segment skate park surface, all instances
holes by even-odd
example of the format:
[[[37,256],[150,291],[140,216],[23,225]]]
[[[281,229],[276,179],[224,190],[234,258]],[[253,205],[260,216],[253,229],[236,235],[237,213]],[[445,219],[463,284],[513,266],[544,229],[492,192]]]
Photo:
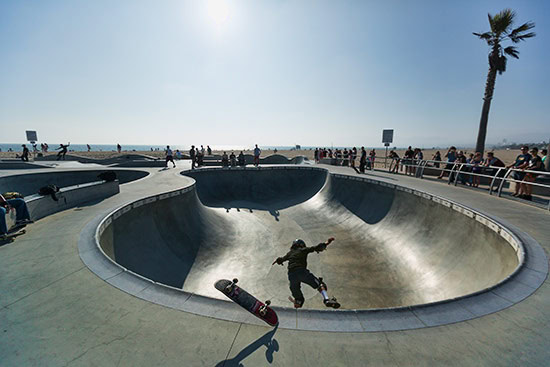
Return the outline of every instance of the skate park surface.
[[[251,365],[544,365],[549,355],[547,348],[550,295],[544,271],[531,271],[512,277],[492,300],[498,310],[476,318],[475,304],[461,307],[471,312],[470,317],[458,317],[454,323],[429,323],[437,316],[422,309],[412,311],[421,328],[371,331],[369,322],[359,323],[362,329],[342,332],[308,331],[282,324],[277,330],[247,319],[200,315],[136,296],[122,286],[140,288],[139,284],[128,279],[128,272],[120,276],[116,285],[99,277],[83,263],[79,250],[83,237],[92,237],[100,221],[129,203],[194,186],[194,179],[179,173],[189,168],[179,162],[177,170],[142,169],[150,174],[146,178],[121,185],[119,194],[100,202],[51,215],[28,227],[28,232],[14,243],[0,247],[0,261],[3,271],[0,283],[2,309],[0,313],[0,359],[3,365]],[[310,255],[309,265],[313,272],[326,277],[330,292],[358,310],[388,306],[387,301],[401,298],[374,291],[372,281],[379,282],[386,278],[399,284],[421,282],[429,289],[423,297],[389,305],[403,306],[457,297],[485,288],[510,276],[521,260],[497,237],[466,218],[441,207],[433,198],[442,197],[480,212],[512,229],[522,241],[534,240],[544,248],[542,253],[527,252],[527,261],[541,261],[546,268],[550,232],[547,212],[512,201],[500,200],[483,193],[403,176],[393,176],[377,171],[360,176],[433,195],[431,201],[418,197],[414,207],[425,207],[426,213],[419,219],[439,218],[436,230],[423,233],[431,242],[455,236],[465,247],[466,256],[455,247],[446,258],[458,263],[453,272],[488,257],[496,258],[507,270],[471,288],[482,272],[472,274],[473,268],[447,276],[446,283],[435,284],[431,291],[425,274],[415,281],[410,273],[398,273],[405,268],[412,269],[411,263],[400,263],[394,273],[375,274],[391,265],[391,258],[422,258],[404,253],[384,254],[383,261],[368,264],[369,255],[382,246],[374,241],[368,251],[352,258],[353,249],[344,248],[363,241],[355,234],[369,232],[360,226],[383,226],[374,231],[385,235],[417,232],[399,217],[404,209],[394,206],[409,200],[415,192],[395,191],[390,208],[381,220],[357,209],[375,201],[387,203],[388,187],[376,187],[377,194],[357,203],[327,192],[327,175],[321,172],[302,178],[309,185],[288,203],[259,203],[237,197],[225,202],[216,202],[216,188],[197,193],[196,211],[206,211],[201,218],[213,228],[214,242],[227,235],[228,253],[207,264],[211,253],[198,251],[193,264],[211,265],[209,272],[190,269],[185,280],[194,292],[193,284],[212,283],[205,274],[242,271],[241,284],[248,291],[269,279],[273,279],[275,286],[265,287],[265,296],[270,298],[269,289],[276,288],[274,301],[282,305],[288,292],[285,267],[271,267],[272,260],[286,252],[293,238],[302,236],[310,246],[338,230],[337,241],[325,253]],[[158,214],[176,210],[188,197],[182,194],[166,197],[158,208],[142,204],[141,209],[149,209],[161,234],[168,220]],[[267,274],[246,279],[243,263],[232,269],[231,253],[250,239],[250,266]],[[294,317],[297,324],[303,315],[322,307],[318,294],[304,292],[311,310],[283,311],[286,318]],[[152,231],[148,223],[123,222],[138,207],[119,216],[120,225],[138,225],[131,230],[134,239],[146,238]],[[350,168],[321,166],[332,174],[329,186],[337,186],[346,176],[358,177]],[[261,239],[277,249],[264,250],[255,227],[285,225],[282,231],[269,230],[269,236]],[[365,299],[353,299],[350,289],[367,288]],[[433,289],[466,287],[457,293],[438,295]],[[353,262],[368,258],[364,273],[356,275],[360,265]],[[494,261],[477,265],[490,274]],[[319,323],[331,323],[320,312],[315,315]],[[456,281],[457,277],[472,279],[467,285]],[[343,213],[349,216],[335,221],[331,216]],[[206,171],[194,174],[200,189],[200,175],[210,173]],[[233,233],[228,233],[224,224],[233,223]],[[376,233],[366,233],[367,240],[376,240]],[[422,243],[412,235],[407,244]],[[166,274],[171,275],[171,264],[166,261]],[[164,282],[179,280],[165,275]],[[348,207],[336,209],[335,202]],[[414,250],[428,252],[428,247]],[[374,185],[357,181],[357,185]],[[490,245],[481,248],[480,241]],[[498,252],[501,247],[508,255]],[[359,276],[359,284],[352,283]]]

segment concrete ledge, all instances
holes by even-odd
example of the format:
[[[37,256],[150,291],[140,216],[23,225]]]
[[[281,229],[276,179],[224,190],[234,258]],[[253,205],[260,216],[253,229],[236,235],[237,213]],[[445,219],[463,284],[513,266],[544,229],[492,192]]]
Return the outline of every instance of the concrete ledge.
[[[110,171],[114,171],[117,175],[118,180],[120,184],[135,181],[150,175],[146,171],[119,169],[111,169],[107,167],[103,169],[54,171],[22,174],[9,174],[4,176],[0,176],[0,192],[16,191],[25,196],[33,195],[37,193],[41,187],[53,184],[61,188],[93,182],[99,181],[98,175],[103,172]]]
[[[340,332],[373,332],[415,329],[449,324],[484,316],[512,306],[534,293],[544,282],[548,273],[548,261],[544,252],[538,243],[530,236],[500,219],[439,196],[397,185],[389,184],[368,178],[361,178],[344,175],[332,174],[333,176],[379,184],[415,195],[453,209],[459,214],[464,215],[485,225],[498,234],[515,249],[520,264],[511,275],[501,282],[476,293],[435,303],[415,306],[386,309],[352,310],[296,310],[285,307],[273,307],[279,317],[279,327],[285,329]],[[190,193],[195,184],[191,184],[185,188],[149,197],[145,197],[117,208],[88,224],[81,234],[79,242],[79,250],[82,261],[97,275],[114,286],[139,298],[190,313],[237,322],[256,324],[261,322],[231,302],[197,295],[175,288],[160,284],[136,274],[114,262],[102,251],[99,241],[102,233],[118,218],[134,208],[165,198]],[[261,169],[320,169],[322,168],[295,167],[269,167]]]

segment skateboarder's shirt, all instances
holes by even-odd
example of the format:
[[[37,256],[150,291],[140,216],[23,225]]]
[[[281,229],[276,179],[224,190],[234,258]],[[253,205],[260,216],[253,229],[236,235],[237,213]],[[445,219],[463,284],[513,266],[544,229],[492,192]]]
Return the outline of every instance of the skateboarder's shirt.
[[[298,269],[307,269],[307,258],[308,254],[315,251],[319,252],[324,250],[326,247],[326,243],[321,243],[316,246],[292,249],[283,257],[281,259],[283,262],[288,260],[288,272]]]

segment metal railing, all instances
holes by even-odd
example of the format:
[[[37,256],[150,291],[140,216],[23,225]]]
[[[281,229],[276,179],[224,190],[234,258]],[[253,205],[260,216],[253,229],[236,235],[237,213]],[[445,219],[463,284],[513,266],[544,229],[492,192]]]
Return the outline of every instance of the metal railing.
[[[544,188],[550,193],[550,184],[548,184],[532,181],[519,180],[513,177],[510,177],[513,172],[530,173],[539,177],[541,176],[550,178],[550,172],[541,170],[541,171],[493,166],[486,166],[477,164],[452,162],[429,160],[405,159],[394,159],[390,164],[390,173],[394,168],[394,164],[399,164],[405,168],[406,173],[415,175],[415,177],[424,178],[424,173],[426,168],[432,169],[441,172],[447,172],[449,175],[448,184],[458,185],[459,180],[464,183],[463,176],[474,177],[483,177],[490,180],[489,189],[489,194],[493,195],[496,191],[497,196],[501,197],[506,182],[511,183],[522,184]],[[550,210],[550,200],[548,200],[547,209]],[[474,172],[474,168],[479,170],[479,172]],[[549,194],[538,196],[549,196]],[[490,174],[486,173],[490,169]],[[448,166],[451,166],[449,170]]]
[[[495,194],[501,198],[506,183],[522,184],[540,187],[548,190],[548,194],[535,194],[536,198],[542,196],[547,201],[546,206],[550,211],[550,184],[532,181],[519,180],[510,175],[515,172],[530,173],[539,177],[548,177],[550,180],[550,172],[546,171],[539,171],[493,166],[488,166],[476,164],[419,159],[399,158],[392,159],[388,158],[390,162],[388,172],[400,173],[405,167],[405,174],[412,175],[420,179],[424,178],[426,169],[434,170],[440,173],[439,177],[448,172],[448,184],[453,184],[457,186],[459,181],[465,183],[464,176],[469,177],[468,182],[471,183],[473,177],[485,178],[491,182],[488,184],[484,183],[481,185],[489,185],[489,195]],[[386,163],[384,157],[369,157],[368,155],[366,169],[375,169],[375,165],[379,166],[378,170],[386,170]],[[343,157],[331,157],[331,164],[338,165],[346,165],[350,166],[350,160]],[[356,170],[359,166],[360,158],[358,156],[354,166]],[[396,164],[400,166],[396,171],[395,169]]]

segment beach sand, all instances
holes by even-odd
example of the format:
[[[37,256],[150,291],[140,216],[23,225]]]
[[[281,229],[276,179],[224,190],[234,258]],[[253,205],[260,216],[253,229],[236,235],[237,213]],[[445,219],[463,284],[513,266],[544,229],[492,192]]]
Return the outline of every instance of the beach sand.
[[[165,158],[164,151],[125,151],[123,150],[121,154],[114,151],[97,151],[85,152],[81,151],[77,152],[67,152],[70,154],[97,159],[105,159],[127,154],[141,154],[157,158]],[[518,154],[520,154],[519,150],[495,150],[495,156],[499,158],[506,164],[511,164],[515,159]],[[314,150],[278,150],[277,153],[285,156],[291,158],[302,155],[307,157],[308,159],[313,160]],[[0,152],[0,159],[14,159],[17,155],[21,155],[20,151],[16,152]],[[432,159],[433,155],[438,149],[427,149],[423,151],[425,159]],[[265,157],[276,153],[274,150],[262,150],[261,157]],[[385,149],[376,149],[377,156],[383,158],[385,155]],[[405,149],[395,150],[400,157],[404,157]],[[466,155],[474,152],[474,149],[462,149]],[[447,151],[446,149],[439,149],[444,162],[444,156]],[[242,153],[249,154],[253,154],[253,150],[246,150]],[[224,151],[213,151],[213,154],[221,155]],[[46,153],[46,155],[56,155],[57,151]],[[240,151],[235,150],[234,152],[237,156]],[[228,149],[227,153],[228,155],[232,152]],[[368,153],[371,148],[366,148]],[[185,150],[183,154],[189,154]]]

